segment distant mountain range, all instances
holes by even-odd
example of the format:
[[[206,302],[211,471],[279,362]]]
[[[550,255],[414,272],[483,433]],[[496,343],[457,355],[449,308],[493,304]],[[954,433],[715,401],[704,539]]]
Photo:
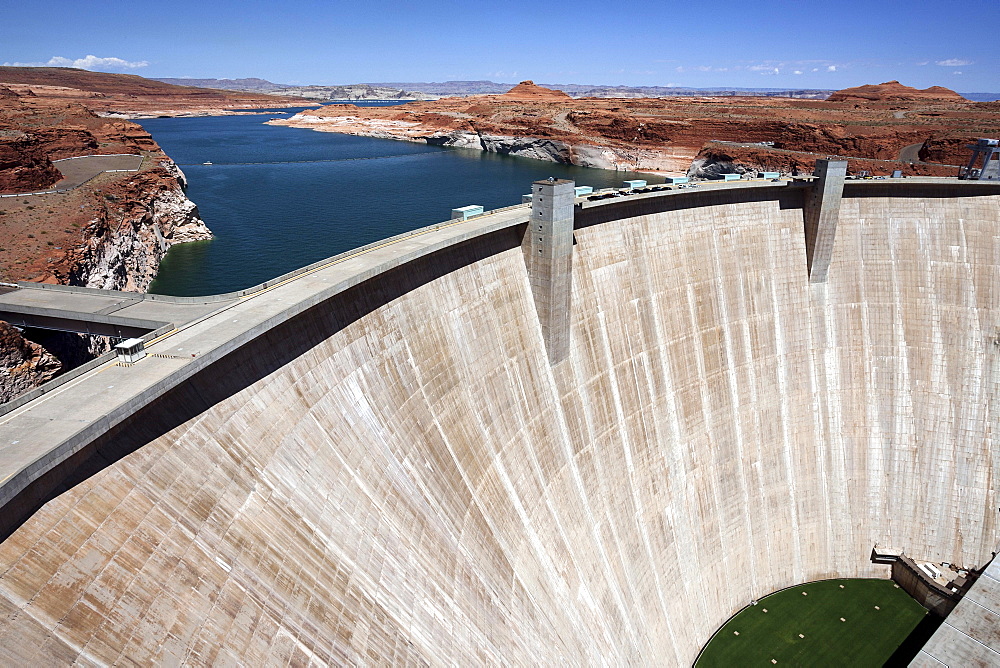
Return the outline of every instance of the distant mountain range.
[[[464,96],[482,94],[498,94],[506,92],[515,85],[484,80],[471,81],[421,82],[376,82],[330,86],[297,86],[275,83],[259,78],[221,79],[157,78],[156,81],[179,85],[240,91],[289,95],[319,100],[358,100],[381,99],[403,100],[430,99],[446,96]],[[539,84],[544,87],[563,91],[573,97],[622,98],[686,96],[741,96],[786,97],[808,99],[825,99],[835,91],[823,89],[748,88],[737,87],[713,88],[646,86],[618,86],[575,84]],[[1000,100],[1000,93],[962,93],[968,100],[979,101]]]
[[[376,82],[331,86],[296,86],[275,83],[257,78],[219,79],[156,78],[161,82],[179,85],[230,90],[300,96],[312,99],[337,100],[382,99],[434,99],[445,96],[465,96],[481,94],[501,94],[511,89],[515,84],[486,81],[404,82]],[[834,91],[817,89],[744,88],[720,88],[706,89],[683,87],[661,87],[601,86],[574,84],[540,84],[544,87],[563,91],[574,97],[633,97],[704,96],[733,96],[737,95],[790,97],[824,99]]]
[[[369,84],[353,84],[351,85],[329,86],[321,85],[279,88],[270,92],[275,95],[294,96],[314,100],[403,100],[407,101],[416,100],[437,100],[440,96],[408,91],[403,89]]]
[[[573,97],[587,97],[610,98],[690,96],[758,96],[824,99],[834,91],[822,89],[742,88],[705,88],[650,86],[618,86],[583,84],[557,84],[539,83],[540,86],[565,92]],[[449,81],[445,82],[390,82],[374,83],[370,85],[392,88],[404,88],[425,93],[443,96],[460,96],[480,94],[494,94],[506,92],[514,85],[489,81]]]
[[[387,86],[379,84],[367,84],[294,86],[289,84],[280,84],[257,78],[219,79],[157,78],[156,81],[178,85],[207,88],[293,96],[316,100],[411,100],[436,99],[441,96],[416,92],[410,92],[402,86]]]
[[[182,78],[152,78],[154,80],[175,85],[228,90],[263,92],[270,92],[289,87],[258,78],[224,79],[216,79],[212,78],[204,79]]]

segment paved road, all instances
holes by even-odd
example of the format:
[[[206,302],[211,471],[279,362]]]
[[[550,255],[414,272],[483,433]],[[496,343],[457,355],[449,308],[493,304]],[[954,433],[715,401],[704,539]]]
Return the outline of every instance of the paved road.
[[[102,173],[110,171],[137,171],[142,163],[143,157],[139,155],[107,155],[103,156],[83,156],[52,161],[62,175],[62,179],[48,189],[33,192],[5,194],[0,197],[24,196],[35,194],[42,194],[72,189],[79,186]]]
[[[923,142],[912,144],[904,147],[899,151],[898,158],[899,161],[917,163],[922,162],[919,157],[919,149],[923,146]]]
[[[137,336],[169,324],[182,326],[237,300],[235,294],[231,299],[221,300],[211,297],[202,302],[194,300],[178,301],[170,298],[131,293],[26,283],[22,283],[20,288],[11,289],[0,285],[0,319],[19,326],[113,336]]]
[[[142,156],[136,155],[112,155],[108,156],[88,156],[52,161],[64,177],[51,188],[54,190],[63,190],[77,187],[99,174],[108,171],[137,171],[142,163]]]

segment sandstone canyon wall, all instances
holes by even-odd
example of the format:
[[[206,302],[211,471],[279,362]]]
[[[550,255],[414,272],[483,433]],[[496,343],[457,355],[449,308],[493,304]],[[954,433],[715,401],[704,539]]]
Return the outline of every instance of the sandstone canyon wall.
[[[64,366],[59,360],[39,344],[26,340],[19,331],[5,322],[0,321],[0,403],[7,402],[53,378]]]

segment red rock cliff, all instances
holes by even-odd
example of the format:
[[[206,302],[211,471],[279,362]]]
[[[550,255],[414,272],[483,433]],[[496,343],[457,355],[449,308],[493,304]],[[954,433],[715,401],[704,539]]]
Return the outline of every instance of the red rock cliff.
[[[880,102],[903,101],[920,101],[925,100],[938,102],[943,101],[949,101],[965,103],[966,99],[954,91],[940,86],[933,86],[926,89],[919,89],[903,85],[894,80],[878,84],[865,85],[844,89],[831,94],[827,101],[832,102],[855,101],[875,101]]]
[[[62,367],[61,363],[41,346],[24,338],[19,331],[4,322],[0,321],[0,403],[6,402],[54,377]]]

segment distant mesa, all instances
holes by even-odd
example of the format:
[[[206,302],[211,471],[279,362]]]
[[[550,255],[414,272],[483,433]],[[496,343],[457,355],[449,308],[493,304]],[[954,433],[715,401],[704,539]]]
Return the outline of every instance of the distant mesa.
[[[966,98],[954,91],[940,86],[933,86],[926,89],[919,89],[903,85],[894,80],[875,85],[865,85],[845,89],[835,92],[829,96],[828,101],[834,102],[849,101],[878,101],[882,102],[895,101],[919,101],[923,100],[967,102]]]
[[[542,87],[537,85],[531,80],[526,80],[519,83],[501,96],[500,97],[507,100],[532,101],[558,101],[571,100],[572,98],[565,92]]]
[[[151,78],[152,80],[175,85],[202,88],[211,88],[225,90],[233,90],[249,92],[270,92],[290,87],[288,85],[278,84],[258,78],[220,79],[210,78],[206,79],[186,78]]]

